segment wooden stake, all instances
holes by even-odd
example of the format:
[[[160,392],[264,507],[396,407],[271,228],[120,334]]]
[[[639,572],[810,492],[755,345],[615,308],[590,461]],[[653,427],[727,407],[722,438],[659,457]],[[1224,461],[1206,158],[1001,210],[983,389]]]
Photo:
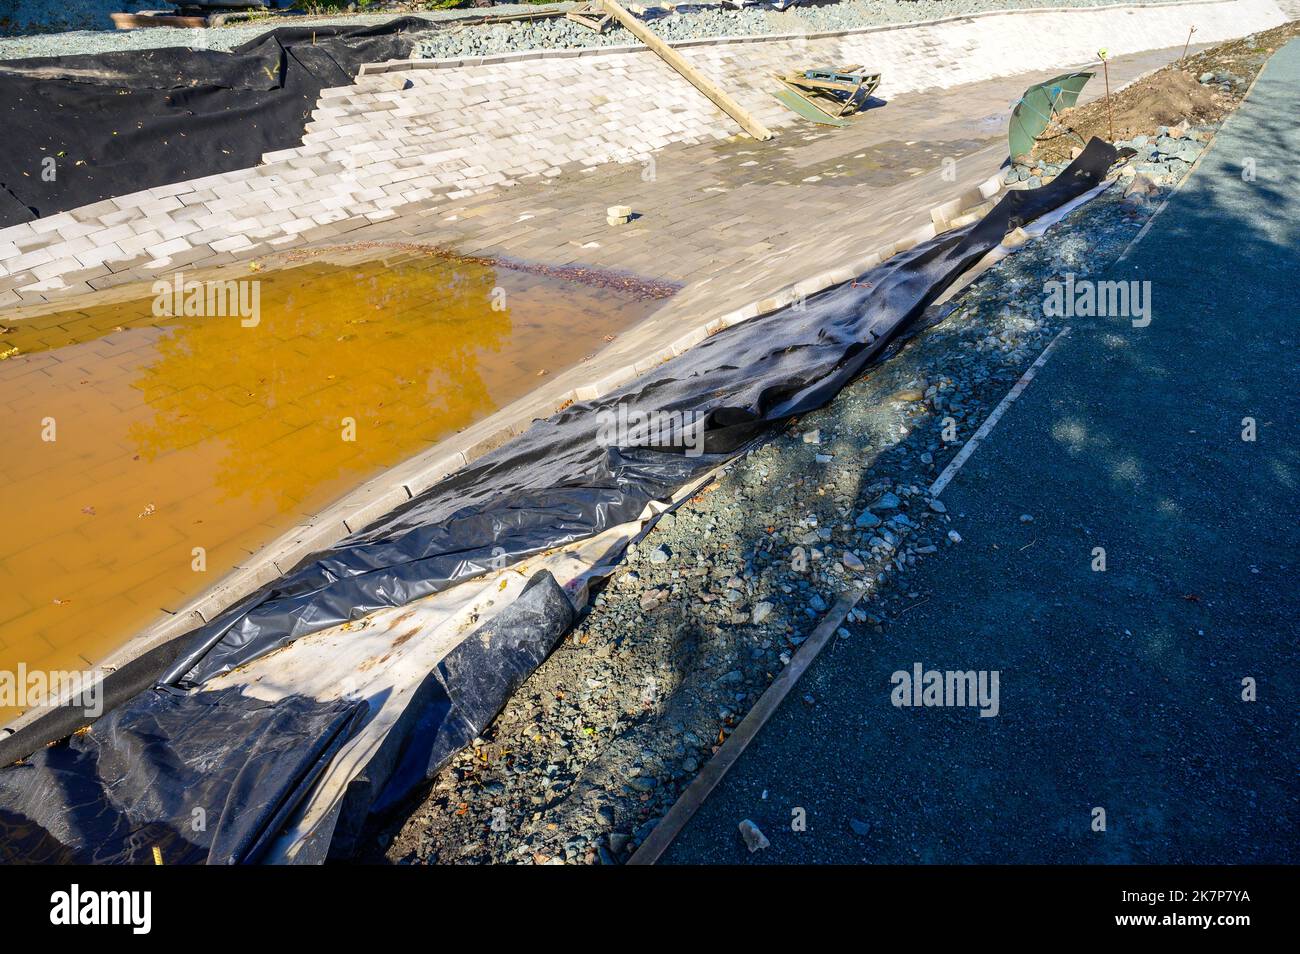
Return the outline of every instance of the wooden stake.
[[[1113,144],[1115,137],[1113,123],[1113,114],[1109,86],[1107,50],[1098,50],[1098,54],[1103,64],[1105,84],[1105,95],[1108,118],[1109,138]]]
[[[630,32],[644,43],[671,67],[698,89],[725,113],[733,119],[755,140],[767,140],[773,138],[774,134],[721,89],[696,69],[683,57],[614,0],[599,0],[602,6]]]
[[[1192,35],[1196,32],[1196,28],[1193,24],[1189,30],[1188,37],[1181,57],[1179,61],[1180,65],[1182,64],[1186,57]]]

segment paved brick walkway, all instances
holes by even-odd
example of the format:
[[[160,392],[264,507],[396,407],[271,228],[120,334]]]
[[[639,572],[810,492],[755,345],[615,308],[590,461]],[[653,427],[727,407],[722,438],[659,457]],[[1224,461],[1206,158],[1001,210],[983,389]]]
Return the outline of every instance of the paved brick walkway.
[[[908,94],[858,117],[847,129],[800,126],[765,144],[746,139],[664,148],[650,164],[612,165],[447,203],[412,218],[374,224],[348,233],[347,241],[435,241],[470,254],[499,255],[556,264],[577,264],[621,270],[678,281],[687,286],[664,312],[695,319],[767,297],[818,271],[856,262],[931,223],[930,208],[971,190],[996,172],[1005,153],[1005,115],[1027,85],[1056,74],[1052,71],[983,82],[947,90]],[[1111,80],[1117,86],[1175,59],[1182,50],[1171,48],[1112,61]],[[612,228],[604,222],[607,206],[629,204],[640,216],[626,226]],[[1085,90],[1084,102],[1101,94],[1100,82]]]

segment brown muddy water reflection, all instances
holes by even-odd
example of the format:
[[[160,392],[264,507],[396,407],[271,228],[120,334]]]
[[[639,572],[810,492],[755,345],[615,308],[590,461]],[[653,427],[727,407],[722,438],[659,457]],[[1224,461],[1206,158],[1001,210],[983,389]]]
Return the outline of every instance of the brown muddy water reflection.
[[[0,363],[0,483],[5,493],[0,542],[0,672],[86,669],[164,612],[174,612],[259,547],[310,517],[355,486],[536,388],[541,371],[557,373],[602,348],[606,339],[642,320],[661,303],[621,287],[599,287],[514,267],[406,250],[378,260],[347,264],[316,261],[273,272],[239,271],[237,278],[259,282],[260,319],[254,327],[240,317],[157,317],[151,297],[13,320],[0,319],[0,353],[12,353]],[[348,419],[354,422],[355,440],[346,440]],[[18,712],[0,708],[0,724]]]

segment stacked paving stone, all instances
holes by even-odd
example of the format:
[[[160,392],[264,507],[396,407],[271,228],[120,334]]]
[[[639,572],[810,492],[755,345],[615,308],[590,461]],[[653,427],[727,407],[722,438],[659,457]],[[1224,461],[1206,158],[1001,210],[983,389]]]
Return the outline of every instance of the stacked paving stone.
[[[353,86],[323,90],[301,146],[264,156],[264,165],[119,197],[0,231],[0,307],[43,302],[61,295],[103,288],[165,269],[212,266],[283,247],[334,240],[371,222],[420,211],[452,199],[607,162],[639,161],[668,145],[736,135],[736,125],[652,53],[639,46],[615,49],[531,51],[473,61],[406,61],[367,67]],[[1001,75],[1071,66],[1090,61],[1103,46],[1113,55],[1179,45],[1195,22],[1198,42],[1215,42],[1275,26],[1285,18],[1273,0],[1221,0],[1154,7],[1048,10],[970,17],[906,27],[870,29],[845,34],[747,38],[677,44],[694,64],[767,125],[776,129],[800,122],[773,99],[774,75],[801,64],[863,64],[884,74],[879,96],[958,85]]]
[[[566,167],[641,159],[671,142],[692,142],[732,135],[727,118],[654,55],[608,54],[600,57],[524,60],[442,69],[410,69],[362,76],[355,86],[325,91],[300,147],[266,157],[270,160],[310,155],[362,166],[367,176],[378,175],[389,181],[418,182],[425,188],[448,190],[454,199],[529,176],[555,176]]]

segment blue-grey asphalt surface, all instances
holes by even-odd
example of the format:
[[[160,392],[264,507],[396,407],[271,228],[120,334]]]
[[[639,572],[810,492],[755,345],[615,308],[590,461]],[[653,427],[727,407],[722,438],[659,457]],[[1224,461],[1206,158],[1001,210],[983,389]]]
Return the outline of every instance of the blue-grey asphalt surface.
[[[1300,799],[1297,656],[1300,651],[1300,532],[1298,526],[1300,379],[1297,362],[1300,280],[1300,47],[1297,40],[1273,56],[1249,98],[1140,243],[1106,277],[1151,282],[1152,323],[1141,329],[1125,318],[1076,318],[1044,368],[942,495],[963,542],[926,559],[909,584],[918,605],[885,625],[884,635],[861,632],[821,657],[664,856],[666,863],[1246,863],[1299,861]],[[973,708],[897,708],[890,704],[891,674],[920,662],[928,669],[1000,671],[1000,714],[982,719]],[[736,830],[743,818],[755,820],[772,846],[751,856]],[[1244,418],[1255,420],[1257,440],[1242,440]],[[807,831],[791,830],[797,808],[806,813]],[[1092,570],[1097,546],[1105,549],[1106,571]],[[1257,701],[1242,699],[1247,677],[1257,684]],[[1105,810],[1105,831],[1093,830],[1097,808]]]

